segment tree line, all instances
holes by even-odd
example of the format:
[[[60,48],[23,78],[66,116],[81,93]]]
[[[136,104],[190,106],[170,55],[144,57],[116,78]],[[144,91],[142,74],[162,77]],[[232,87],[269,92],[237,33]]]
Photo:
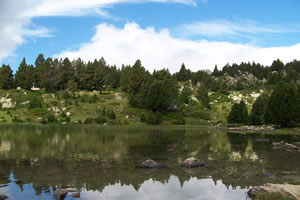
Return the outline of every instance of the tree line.
[[[249,123],[254,124],[279,123],[284,126],[289,126],[297,121],[299,112],[291,111],[291,108],[299,108],[299,99],[300,61],[295,60],[284,65],[279,59],[274,61],[271,66],[264,66],[254,63],[228,64],[220,70],[216,66],[213,72],[203,71],[192,72],[182,64],[180,69],[177,73],[171,74],[168,69],[156,70],[151,73],[145,69],[140,60],[138,60],[132,65],[124,65],[120,68],[108,65],[103,58],[92,61],[86,62],[79,59],[71,61],[67,58],[61,59],[44,58],[44,54],[39,54],[36,59],[33,65],[28,65],[24,57],[14,75],[9,65],[3,65],[0,69],[0,88],[5,90],[20,87],[25,89],[29,89],[33,87],[45,88],[46,91],[53,92],[64,90],[74,91],[79,90],[86,90],[90,91],[97,90],[101,92],[106,90],[119,88],[128,94],[129,102],[131,106],[146,108],[154,112],[165,112],[178,109],[178,105],[183,104],[188,104],[189,99],[193,92],[187,83],[189,83],[196,88],[195,95],[205,108],[210,108],[210,100],[208,95],[208,91],[219,91],[228,95],[228,90],[236,90],[248,88],[255,88],[259,86],[272,87],[280,83],[274,90],[270,97],[266,94],[259,97],[254,104],[251,112],[249,115],[243,100],[238,104],[233,105],[231,112],[228,117],[228,122]],[[247,79],[240,79],[232,84],[226,78],[226,75],[236,79],[245,75],[250,74],[255,77],[258,81],[251,85]],[[293,117],[295,119],[286,120]],[[283,119],[274,119],[278,117]],[[186,83],[181,85],[178,83]]]

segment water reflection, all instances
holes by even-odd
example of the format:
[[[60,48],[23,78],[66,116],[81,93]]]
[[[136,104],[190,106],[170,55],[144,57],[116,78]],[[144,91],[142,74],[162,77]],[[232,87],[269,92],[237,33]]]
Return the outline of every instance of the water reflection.
[[[62,185],[69,185],[81,191],[81,199],[98,199],[99,195],[104,199],[130,199],[134,198],[147,199],[153,198],[166,199],[215,199],[245,199],[245,192],[249,187],[269,182],[281,182],[287,179],[299,178],[300,174],[299,152],[274,151],[271,147],[272,142],[283,140],[288,141],[300,141],[299,136],[282,135],[278,136],[256,134],[246,135],[229,133],[215,129],[205,129],[193,128],[180,130],[180,129],[126,127],[114,127],[108,128],[81,126],[76,127],[64,126],[8,125],[0,127],[0,194],[14,195],[13,199],[18,199],[17,193],[28,195],[28,199],[43,199],[52,198],[52,189]],[[134,168],[137,164],[148,158],[154,159],[169,166],[165,169],[153,170],[143,170]],[[206,162],[206,167],[199,169],[183,169],[178,166],[181,161],[190,156],[196,157]],[[259,140],[265,138],[270,140]]]

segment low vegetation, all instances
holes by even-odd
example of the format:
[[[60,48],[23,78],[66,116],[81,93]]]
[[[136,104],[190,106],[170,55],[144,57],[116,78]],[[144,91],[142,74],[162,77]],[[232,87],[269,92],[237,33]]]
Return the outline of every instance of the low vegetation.
[[[299,126],[300,120],[300,62],[296,60],[290,63],[284,64],[279,60],[274,61],[271,66],[264,66],[254,63],[246,63],[227,65],[221,70],[216,67],[213,72],[204,71],[192,72],[183,65],[177,73],[172,74],[166,69],[155,71],[151,74],[142,65],[141,61],[137,60],[133,66],[124,66],[120,69],[107,65],[104,58],[86,63],[78,59],[71,62],[68,58],[61,60],[46,58],[41,53],[37,58],[34,65],[27,65],[24,57],[14,77],[9,65],[3,65],[0,69],[0,122],[7,122],[73,123],[86,124],[116,125],[127,124],[147,124],[154,125],[159,124],[190,125],[224,125],[228,123],[237,124],[250,124],[255,125],[272,124],[282,127],[288,127]]]

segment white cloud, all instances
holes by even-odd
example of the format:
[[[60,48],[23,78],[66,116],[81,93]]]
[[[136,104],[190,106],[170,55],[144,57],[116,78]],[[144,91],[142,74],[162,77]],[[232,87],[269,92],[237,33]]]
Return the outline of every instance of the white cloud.
[[[110,18],[118,20],[118,18],[111,16],[106,12],[103,9],[108,6],[119,3],[140,3],[151,2],[174,3],[181,3],[189,5],[196,5],[196,1],[192,0],[0,0],[0,61],[9,56],[13,55],[13,53],[18,46],[25,42],[26,37],[36,38],[37,37],[49,37],[53,36],[51,33],[52,31],[44,27],[38,27],[32,28],[32,24],[31,20],[33,17],[50,16],[80,16],[92,14],[96,14],[106,18]]]
[[[179,3],[196,6],[196,0],[42,0],[36,8],[31,10],[25,14],[28,16],[81,16],[96,13],[102,15],[103,13],[105,17],[107,17],[107,13],[103,11],[100,12],[99,9],[103,8],[119,3],[142,3],[149,2],[172,3]]]
[[[103,56],[109,64],[115,64],[120,67],[123,64],[133,64],[137,59],[141,59],[142,63],[148,70],[159,69],[166,67],[170,69],[171,73],[179,70],[180,66],[183,62],[194,71],[202,69],[213,69],[216,63],[220,68],[229,63],[237,63],[250,61],[254,61],[266,65],[270,65],[272,61],[278,58],[285,62],[298,58],[300,49],[300,43],[293,46],[285,47],[259,48],[261,47],[248,44],[237,44],[226,42],[210,42],[205,40],[195,41],[172,37],[167,29],[162,30],[158,32],[151,27],[144,29],[140,28],[136,23],[128,23],[122,28],[117,28],[113,25],[101,24],[96,27],[96,32],[90,42],[82,44],[78,50],[61,52],[57,57],[68,57],[75,60],[79,57],[86,61],[95,59]]]
[[[203,36],[213,38],[252,38],[258,35],[265,34],[271,35],[272,34],[277,34],[291,32],[296,32],[296,29],[285,26],[272,25],[274,26],[268,25],[258,24],[252,21],[246,20],[233,22],[225,20],[211,20],[209,21],[201,21],[189,24],[185,24],[179,27],[175,30],[177,34],[184,37],[197,36]]]

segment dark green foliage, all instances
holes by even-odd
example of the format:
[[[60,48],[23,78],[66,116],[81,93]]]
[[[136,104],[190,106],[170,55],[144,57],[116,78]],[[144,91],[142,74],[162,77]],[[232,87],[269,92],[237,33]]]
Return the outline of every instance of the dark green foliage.
[[[136,62],[130,70],[130,73],[128,73],[128,81],[127,85],[128,85],[127,89],[129,94],[129,102],[132,106],[143,107],[145,106],[145,102],[147,97],[147,93],[153,80],[151,74],[147,71],[145,69],[141,64],[141,60],[137,60]]]
[[[255,125],[259,125],[264,124],[264,115],[266,111],[269,99],[268,95],[266,94],[261,94],[256,100],[252,107],[251,113],[250,116],[250,124]]]
[[[155,113],[151,112],[147,114],[146,119],[146,123],[149,125],[157,125],[161,123],[162,121],[161,117],[159,113]]]
[[[36,75],[35,68],[31,65],[27,65],[24,57],[23,59],[19,66],[17,72],[16,70],[15,79],[15,83],[17,87],[20,87],[26,89],[30,89],[36,82]]]
[[[10,89],[14,88],[14,82],[13,78],[12,71],[9,65],[2,65],[2,67],[0,69],[0,88],[3,89]]]
[[[265,121],[268,123],[276,124],[281,126],[282,127],[289,127],[294,125],[297,120],[298,116],[297,111],[298,113],[297,107],[298,109],[299,102],[294,100],[297,100],[298,96],[298,91],[296,86],[292,83],[279,83],[275,88],[270,97],[265,115]]]
[[[43,102],[41,97],[39,96],[33,96],[30,100],[28,108],[31,109],[38,108],[42,108],[42,104]]]
[[[284,69],[284,65],[283,62],[278,59],[274,61],[273,62],[270,68],[271,68],[272,71],[279,71]]]
[[[94,121],[94,119],[92,118],[86,118],[83,123],[86,124],[92,124]]]
[[[58,64],[58,85],[60,90],[64,90],[67,89],[69,81],[74,80],[74,69],[71,63],[68,58],[65,58],[62,62],[60,59],[60,62]]]
[[[115,120],[116,119],[116,115],[114,111],[112,110],[107,110],[106,116],[110,119]]]
[[[37,116],[41,116],[39,117],[47,115],[49,112],[47,109],[38,107],[39,108],[34,108],[30,110],[30,113]]]
[[[228,123],[236,123],[247,124],[249,116],[248,115],[248,111],[246,106],[243,100],[242,99],[240,103],[235,103],[232,107],[228,117]]]
[[[50,58],[49,58],[43,63],[42,63],[38,70],[39,80],[40,80],[39,87],[45,88],[48,92],[54,92],[58,90],[59,88],[59,75],[58,77],[59,72],[57,68],[58,64],[58,60],[57,59],[53,60]]]
[[[61,114],[62,119],[63,118],[67,117],[66,113],[63,111]]]
[[[140,121],[144,123],[146,120],[146,119],[144,114],[141,114],[140,119]]]
[[[15,115],[12,119],[12,122],[20,122],[18,123],[23,122],[25,121],[21,119],[16,116]]]
[[[180,71],[175,75],[177,80],[180,81],[184,81],[191,80],[191,71],[188,69],[186,69],[184,64],[182,64],[181,67]]]
[[[186,122],[183,116],[181,115],[179,118],[172,122],[172,124],[177,125],[185,125],[186,123]]]
[[[181,95],[180,93],[179,99],[180,103],[183,103],[188,104],[191,96],[192,95],[192,91],[190,87],[186,86],[182,89]]]
[[[52,113],[51,113],[46,116],[47,122],[48,123],[53,123],[57,122],[57,120],[54,114]]]
[[[162,112],[167,111],[170,107],[176,103],[178,94],[178,90],[176,81],[175,81],[171,78],[165,78],[167,79],[159,80],[154,80],[154,82],[150,85],[147,96],[145,102],[148,109],[153,111],[154,112]]]
[[[107,120],[102,116],[98,116],[95,120],[96,123],[99,124],[103,124],[107,122]]]
[[[200,85],[200,86],[197,90],[196,98],[201,102],[204,107],[209,108],[210,108],[210,99],[208,95],[208,91],[207,90],[204,86]]]

